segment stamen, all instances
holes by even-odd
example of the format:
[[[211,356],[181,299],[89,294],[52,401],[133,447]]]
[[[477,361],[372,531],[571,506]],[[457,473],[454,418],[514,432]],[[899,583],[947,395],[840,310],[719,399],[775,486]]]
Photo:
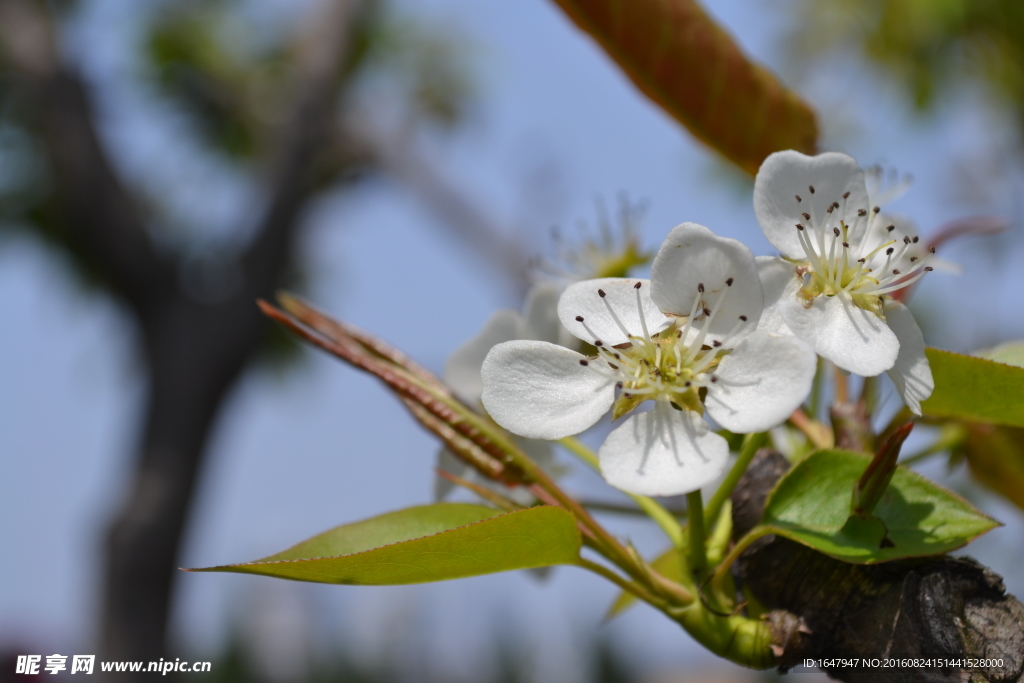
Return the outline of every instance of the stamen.
[[[650,341],[651,339],[646,322],[644,311],[640,294],[640,289],[641,283],[637,282],[634,287],[636,298],[637,308],[642,330],[646,341]]]
[[[632,339],[633,337],[618,317],[607,299],[604,291],[599,288],[598,293],[602,299],[610,315],[625,337]],[[593,333],[588,331],[591,336],[597,337]]]
[[[699,333],[693,343],[687,356],[687,362],[691,362],[697,355],[701,348],[708,333],[715,316],[720,309],[730,290],[726,289],[720,291],[717,301],[715,302],[712,311],[705,308],[703,310],[705,316]]]

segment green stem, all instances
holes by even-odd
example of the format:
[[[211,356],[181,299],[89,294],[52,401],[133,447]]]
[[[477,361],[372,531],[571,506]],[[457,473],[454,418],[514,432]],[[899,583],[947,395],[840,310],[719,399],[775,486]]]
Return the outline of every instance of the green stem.
[[[736,615],[723,617],[713,613],[698,601],[684,609],[675,611],[671,616],[700,643],[710,651],[743,666],[758,669],[765,669],[775,665],[778,661],[771,648],[774,643],[774,635],[771,627],[767,621]]]
[[[859,400],[864,404],[866,415],[869,419],[877,406],[878,396],[878,379],[876,375],[875,377],[864,377]]]
[[[704,517],[712,524],[716,523],[726,500],[730,497],[732,492],[757,452],[767,441],[767,433],[748,434],[744,439],[739,456],[720,486],[712,496],[704,510]]]
[[[636,503],[639,508],[656,522],[676,548],[682,548],[684,541],[683,529],[677,518],[661,504],[649,497],[626,493]],[[567,437],[559,440],[560,444],[596,471],[600,471],[598,458],[596,454],[574,437]]]
[[[817,367],[815,376],[813,381],[811,393],[809,401],[809,407],[808,411],[812,419],[817,419],[820,413],[821,403],[821,395],[823,390],[824,378],[827,371],[825,364],[827,361],[820,356],[817,361]]]
[[[692,572],[700,574],[707,568],[707,561],[705,543],[705,530],[703,505],[701,492],[698,490],[687,494],[688,520],[687,534],[688,544],[687,563]]]
[[[724,581],[732,565],[739,556],[755,541],[764,536],[769,535],[774,532],[768,527],[757,526],[738,541],[731,551],[715,569],[711,582],[712,590],[718,595],[724,594]]]
[[[620,504],[612,502],[580,498],[580,503],[586,508],[594,511],[627,516],[646,516],[646,512],[642,509],[638,507],[626,504]],[[676,518],[681,520],[686,518],[686,513],[685,509],[677,509],[666,508],[667,511]]]
[[[601,564],[580,557],[578,561],[579,565],[605,578],[614,583],[622,589],[658,608],[663,610],[668,607],[668,603],[662,599],[649,592],[637,583],[629,580],[617,574]]]

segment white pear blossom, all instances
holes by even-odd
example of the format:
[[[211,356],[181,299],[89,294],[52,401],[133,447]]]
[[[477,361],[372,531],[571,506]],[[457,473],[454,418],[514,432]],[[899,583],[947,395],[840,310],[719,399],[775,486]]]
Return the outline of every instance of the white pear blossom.
[[[769,155],[759,171],[755,182],[754,201],[756,216],[768,240],[782,253],[784,259],[766,258],[757,260],[768,308],[761,330],[778,333],[790,332],[810,344],[818,354],[846,370],[866,377],[888,372],[907,406],[920,415],[920,401],[928,397],[934,387],[921,332],[908,309],[891,294],[912,284],[933,269],[933,258],[906,222],[882,215],[880,206],[871,202],[878,193],[877,173],[868,173],[873,191],[870,195],[864,172],[847,154],[829,153],[811,157],[790,150]]]
[[[674,495],[693,491],[717,478],[727,463],[729,450],[726,440],[711,430],[704,412],[725,428],[739,433],[764,431],[784,421],[808,394],[816,367],[813,353],[792,335],[776,336],[756,330],[764,304],[755,258],[739,241],[718,237],[702,226],[688,222],[673,229],[654,259],[652,280],[615,278],[598,279],[573,284],[561,295],[557,315],[570,332],[597,350],[591,357],[544,341],[511,341],[495,346],[484,361],[482,402],[493,419],[515,434],[536,439],[557,439],[587,430],[611,409],[616,419],[651,399],[653,410],[633,414],[611,432],[598,452],[603,477],[613,486],[642,495]]]
[[[478,334],[460,347],[450,356],[445,366],[444,379],[459,399],[468,405],[479,410],[483,407],[480,399],[482,391],[481,366],[490,349],[497,344],[512,340],[541,340],[576,348],[578,342],[563,326],[557,317],[557,302],[564,287],[552,282],[539,282],[529,289],[522,313],[512,309],[501,309],[495,311]],[[490,487],[493,483],[480,476],[474,468],[457,457],[445,447],[438,452],[437,467],[461,478]],[[518,438],[518,444],[539,465],[550,472],[555,469],[552,447],[548,442]],[[434,485],[435,499],[442,500],[454,487],[454,483],[437,475]],[[532,503],[533,497],[525,490],[501,488],[501,493],[524,505]]]

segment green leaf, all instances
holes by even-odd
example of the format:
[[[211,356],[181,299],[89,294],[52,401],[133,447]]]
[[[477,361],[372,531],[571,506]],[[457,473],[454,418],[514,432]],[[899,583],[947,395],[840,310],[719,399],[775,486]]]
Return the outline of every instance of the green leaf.
[[[925,416],[958,418],[972,421],[1018,427],[1024,427],[1024,369],[991,360],[928,348],[926,352],[935,381],[935,389],[931,397],[922,403],[922,410]]]
[[[764,158],[774,151],[792,149],[813,154],[819,133],[813,110],[769,71],[749,60],[732,38],[710,18],[696,0],[554,0],[570,18],[611,56],[640,90],[704,142],[749,173],[755,174]]]
[[[247,573],[312,582],[360,585],[395,585],[447,580],[504,571],[576,563],[581,545],[581,539],[574,517],[564,509],[552,506],[541,506],[504,514],[480,505],[441,503],[410,508],[335,528],[277,554],[253,562],[193,570]]]
[[[669,549],[650,563],[651,567],[667,578],[677,582],[683,582],[681,558],[679,550],[673,547]],[[604,619],[609,620],[619,615],[633,605],[637,600],[636,596],[623,590],[610,607]]]
[[[870,461],[870,457],[849,451],[826,450],[817,452],[788,471],[769,496],[758,534],[779,534],[843,561],[865,564],[888,561],[908,557],[942,554],[960,547],[1000,524],[976,509],[959,496],[905,467],[897,468],[890,485],[875,508],[873,518],[850,517],[850,505],[853,487]]]

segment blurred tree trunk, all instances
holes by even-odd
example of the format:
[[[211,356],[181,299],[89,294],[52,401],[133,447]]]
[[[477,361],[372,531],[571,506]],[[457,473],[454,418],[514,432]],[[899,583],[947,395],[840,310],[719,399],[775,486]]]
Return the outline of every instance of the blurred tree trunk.
[[[324,0],[298,46],[291,115],[282,128],[268,177],[267,203],[250,245],[228,267],[238,285],[209,297],[200,296],[183,282],[182,263],[156,250],[127,189],[120,183],[98,136],[89,94],[79,75],[63,63],[44,4],[23,0],[0,0],[0,46],[27,92],[48,155],[57,216],[72,249],[81,254],[127,304],[139,326],[148,376],[148,392],[140,443],[129,489],[109,528],[106,539],[100,651],[102,659],[152,661],[164,656],[179,555],[183,536],[212,426],[225,398],[255,354],[269,328],[253,301],[273,294],[288,267],[303,206],[314,187],[315,171],[325,154],[338,155],[338,144],[327,144],[334,133],[333,116],[361,0]]]

